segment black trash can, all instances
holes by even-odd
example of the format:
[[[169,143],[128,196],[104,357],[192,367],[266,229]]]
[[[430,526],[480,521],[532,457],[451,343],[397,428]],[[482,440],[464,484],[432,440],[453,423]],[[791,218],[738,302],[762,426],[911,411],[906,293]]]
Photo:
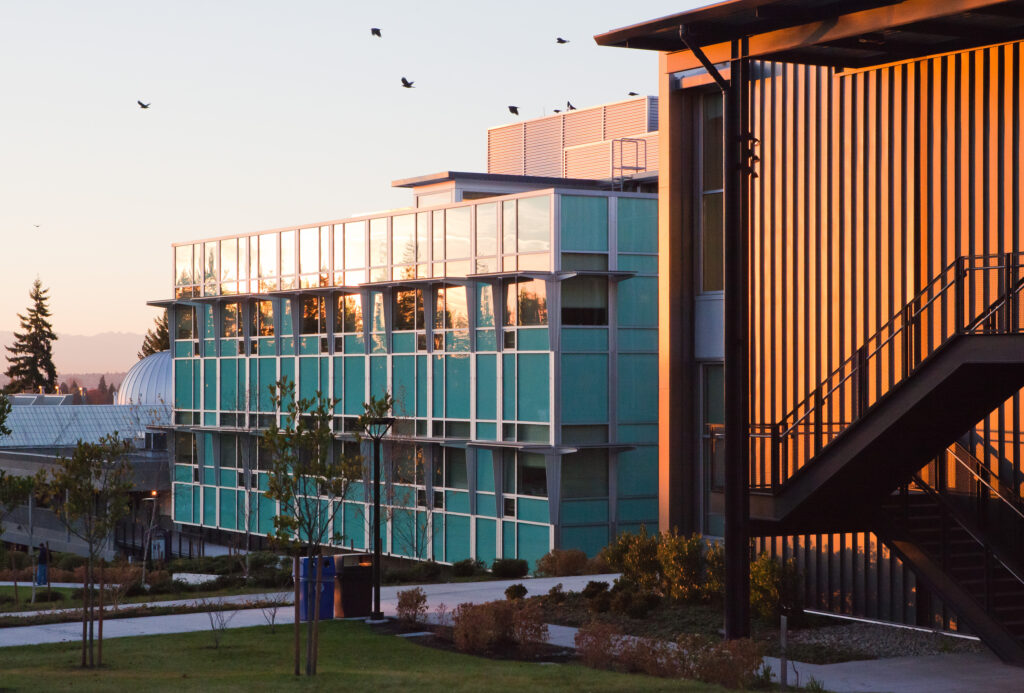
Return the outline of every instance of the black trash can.
[[[368,554],[344,554],[335,556],[337,584],[334,594],[334,616],[337,618],[370,617],[372,605],[372,556]]]
[[[310,621],[315,608],[316,591],[320,590],[320,599],[319,620],[329,620],[334,618],[334,611],[332,606],[335,601],[335,563],[332,557],[321,557],[322,564],[319,584],[316,578],[316,561],[304,557],[300,559],[300,621]]]

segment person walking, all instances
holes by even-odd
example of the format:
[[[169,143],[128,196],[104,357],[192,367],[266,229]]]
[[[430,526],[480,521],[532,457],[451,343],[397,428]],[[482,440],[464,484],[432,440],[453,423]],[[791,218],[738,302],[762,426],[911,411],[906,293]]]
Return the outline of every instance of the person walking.
[[[48,584],[48,567],[49,557],[48,541],[40,545],[38,554],[35,585],[40,586],[44,586]]]

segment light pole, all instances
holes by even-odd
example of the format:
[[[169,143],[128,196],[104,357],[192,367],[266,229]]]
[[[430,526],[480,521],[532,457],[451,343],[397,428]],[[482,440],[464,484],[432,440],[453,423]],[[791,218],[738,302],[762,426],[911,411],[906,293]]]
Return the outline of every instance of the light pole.
[[[152,502],[150,521],[144,539],[144,551],[142,565],[142,584],[145,585],[146,568],[150,550],[150,544],[152,537],[152,533],[156,517],[158,491],[152,490],[149,496],[142,498],[142,502]]]
[[[364,431],[373,441],[373,486],[374,490],[373,501],[373,515],[372,530],[373,552],[372,572],[373,592],[373,607],[371,613],[371,620],[382,620],[383,616],[380,606],[381,568],[380,523],[380,476],[381,440],[385,435],[394,422],[394,418],[377,416],[367,419]]]

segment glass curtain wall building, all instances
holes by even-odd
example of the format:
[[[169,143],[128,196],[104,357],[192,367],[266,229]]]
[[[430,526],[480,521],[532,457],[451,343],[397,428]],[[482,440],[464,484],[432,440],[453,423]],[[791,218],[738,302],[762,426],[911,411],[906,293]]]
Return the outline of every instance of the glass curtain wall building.
[[[284,377],[296,383],[300,398],[320,394],[337,400],[335,425],[337,453],[354,444],[353,425],[369,396],[392,392],[397,422],[385,448],[385,553],[443,562],[516,556],[533,562],[552,548],[580,548],[593,555],[616,533],[657,521],[657,202],[654,194],[554,187],[517,193],[504,179],[507,194],[279,230],[176,244],[173,249],[173,299],[150,303],[169,308],[174,362],[174,433],[172,443],[175,523],[253,537],[270,533],[278,507],[262,493],[268,484],[258,435],[274,418],[269,386]],[[356,483],[335,524],[346,548],[368,549],[370,484]]]

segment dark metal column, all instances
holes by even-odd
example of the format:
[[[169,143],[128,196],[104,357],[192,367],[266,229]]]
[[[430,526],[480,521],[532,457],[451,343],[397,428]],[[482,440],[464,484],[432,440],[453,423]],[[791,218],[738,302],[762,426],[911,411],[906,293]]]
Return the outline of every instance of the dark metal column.
[[[747,200],[748,160],[748,103],[749,62],[742,57],[741,41],[733,41],[729,86],[724,95],[724,293],[725,497],[725,632],[727,640],[749,636],[749,430],[748,333],[749,274]]]

